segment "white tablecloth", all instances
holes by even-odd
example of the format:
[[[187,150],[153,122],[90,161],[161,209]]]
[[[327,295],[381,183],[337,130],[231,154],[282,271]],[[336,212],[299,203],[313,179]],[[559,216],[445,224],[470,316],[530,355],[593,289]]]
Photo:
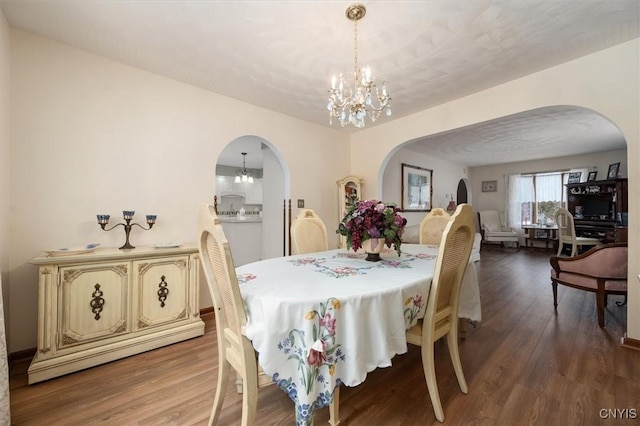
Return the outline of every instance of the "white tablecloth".
[[[335,387],[342,383],[348,386],[356,386],[364,381],[367,373],[377,368],[390,366],[392,357],[407,351],[405,331],[424,315],[428,293],[434,269],[438,247],[414,244],[403,244],[401,258],[392,250],[385,249],[380,262],[365,262],[366,254],[348,252],[343,249],[265,260],[238,267],[237,272],[248,318],[245,333],[259,354],[259,363],[267,374],[289,395],[296,405],[296,423],[301,425],[309,424],[316,409],[328,405],[332,399]],[[460,317],[481,320],[478,281],[471,261],[461,291]]]

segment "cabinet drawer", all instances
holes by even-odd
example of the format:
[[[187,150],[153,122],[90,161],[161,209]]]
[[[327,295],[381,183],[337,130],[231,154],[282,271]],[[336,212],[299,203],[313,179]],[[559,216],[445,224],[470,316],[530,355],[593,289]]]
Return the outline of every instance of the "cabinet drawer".
[[[57,348],[63,348],[98,340],[127,332],[130,326],[128,321],[129,305],[128,295],[129,289],[129,272],[127,263],[104,263],[100,264],[72,266],[60,268],[60,285],[58,291],[58,329]]]

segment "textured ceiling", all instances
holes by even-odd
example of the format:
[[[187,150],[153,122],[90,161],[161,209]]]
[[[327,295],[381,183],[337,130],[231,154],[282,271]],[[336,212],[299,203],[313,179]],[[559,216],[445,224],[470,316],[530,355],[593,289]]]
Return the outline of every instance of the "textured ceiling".
[[[275,1],[101,0],[0,1],[0,6],[10,25],[174,79],[308,121],[328,126],[326,90],[334,73],[349,73],[353,65],[353,24],[343,16],[349,1]],[[371,66],[374,77],[385,80],[392,98],[393,116],[380,121],[398,118],[502,83],[638,37],[640,33],[638,0],[436,1],[364,1],[368,12],[359,25],[359,63]],[[536,116],[536,128],[544,132],[541,139],[526,136],[528,120],[510,120],[508,132],[485,124],[474,130],[474,139],[478,139],[478,131],[487,131],[480,139],[486,141],[488,148],[506,144],[496,138],[517,133],[522,143],[529,141],[531,152],[553,154],[557,144],[570,151],[574,141],[566,138],[566,132],[546,130],[543,122],[548,115]],[[456,162],[468,163],[465,152],[472,151],[475,162],[483,146],[465,147],[462,142],[452,144],[452,135],[443,135],[449,142],[429,140],[432,150],[441,146],[445,155],[458,154]],[[517,161],[519,151],[512,151],[507,161]],[[587,125],[602,123],[603,119],[591,117]],[[554,124],[572,115],[566,111]],[[494,164],[497,156],[488,153],[489,160]]]

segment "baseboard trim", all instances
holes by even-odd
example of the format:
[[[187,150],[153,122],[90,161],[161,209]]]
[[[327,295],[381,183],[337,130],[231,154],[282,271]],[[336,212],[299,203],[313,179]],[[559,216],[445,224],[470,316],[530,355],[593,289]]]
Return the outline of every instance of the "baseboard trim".
[[[26,360],[31,359],[36,355],[37,348],[31,348],[24,350],[15,352],[8,354],[7,360],[10,367],[14,362]],[[211,315],[214,315],[214,307],[207,307],[200,309],[200,317]]]
[[[635,339],[627,337],[626,332],[624,336],[621,340],[621,346],[630,349],[638,351],[640,351],[640,340]]]

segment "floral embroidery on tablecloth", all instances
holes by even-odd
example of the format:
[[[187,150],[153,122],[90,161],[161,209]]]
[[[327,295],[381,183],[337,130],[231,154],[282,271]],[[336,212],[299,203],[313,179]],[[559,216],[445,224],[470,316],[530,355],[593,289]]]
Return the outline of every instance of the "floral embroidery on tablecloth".
[[[250,273],[242,273],[244,274],[239,274],[237,275],[237,279],[239,284],[244,284],[251,281],[256,279],[258,277],[254,274]]]
[[[422,295],[416,294],[415,296],[407,298],[404,304],[405,308],[404,310],[405,328],[409,328],[416,324],[418,319],[422,316],[420,314],[424,305]]]
[[[415,254],[408,254],[409,257],[413,257],[418,259],[429,260],[435,260],[437,257],[437,255],[425,253],[419,253]]]
[[[291,377],[282,379],[278,373],[273,376],[273,380],[296,404],[296,425],[309,425],[316,409],[329,405],[336,387],[341,383],[338,378],[333,385],[331,379],[335,374],[335,365],[340,361],[345,361],[345,355],[342,351],[341,345],[336,343],[335,333],[336,327],[335,311],[341,308],[341,302],[335,298],[330,298],[325,303],[321,303],[319,309],[308,311],[304,320],[312,322],[311,327],[310,346],[305,331],[301,329],[292,329],[286,338],[278,343],[278,349],[288,356],[288,360],[294,360],[297,364],[297,369],[301,372],[300,383],[295,383]],[[315,401],[308,404],[298,404],[298,393],[303,392],[308,396],[314,388],[320,390]]]
[[[359,267],[349,266],[330,266],[329,262],[333,259],[347,258],[352,259],[365,259],[366,253],[340,252],[328,258],[315,258],[307,257],[298,259],[288,260],[293,266],[311,266],[315,267],[317,272],[336,278],[358,275],[365,275],[369,270],[376,269],[391,268],[395,269],[402,268],[412,268],[411,262],[417,259],[431,259],[431,257],[420,257],[420,255],[410,255],[391,260],[385,259],[381,261],[364,265]]]

